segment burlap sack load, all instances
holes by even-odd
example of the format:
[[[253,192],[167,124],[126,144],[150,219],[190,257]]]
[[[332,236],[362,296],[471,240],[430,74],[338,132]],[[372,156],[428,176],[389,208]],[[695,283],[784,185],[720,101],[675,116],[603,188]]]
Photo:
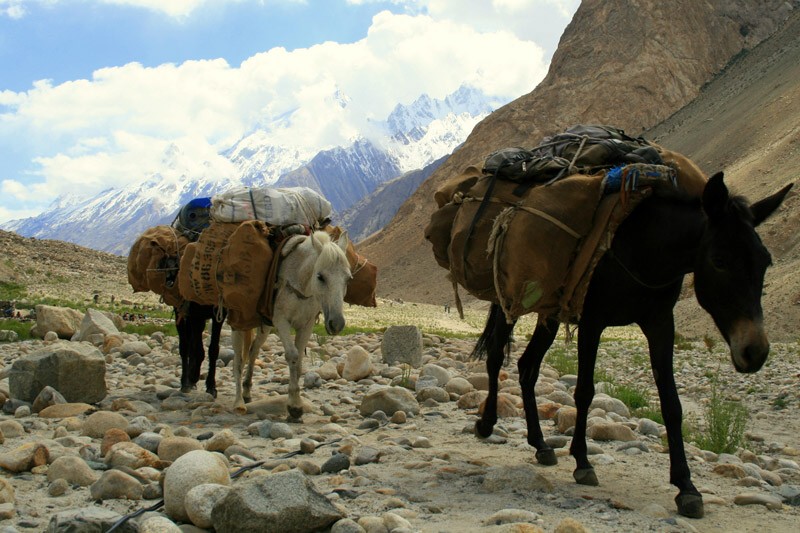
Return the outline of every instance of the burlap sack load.
[[[349,283],[347,289],[344,299],[345,303],[367,307],[376,307],[377,270],[377,266],[370,262],[364,257],[357,253],[353,244],[349,242],[346,250],[346,254],[353,277]],[[327,225],[323,229],[330,234],[333,241],[338,241],[343,231],[340,227]]]
[[[259,326],[262,322],[257,309],[258,301],[264,289],[273,254],[269,241],[269,228],[264,222],[252,220],[243,223],[229,224],[213,222],[201,234],[197,242],[187,245],[182,259],[178,278],[181,293],[188,299],[203,305],[222,305],[229,311],[228,322],[235,329],[247,329]]]
[[[667,166],[660,167],[670,179],[641,177],[637,190],[604,195],[605,171],[595,175],[576,174],[550,184],[524,188],[517,182],[498,180],[479,217],[475,216],[487,192],[491,179],[474,166],[443,184],[434,195],[439,209],[432,214],[424,235],[432,244],[436,263],[448,270],[453,281],[479,299],[500,304],[509,321],[531,312],[549,316],[555,315],[565,322],[579,318],[594,267],[607,249],[618,226],[639,202],[659,187],[679,188],[691,195],[701,195],[706,178],[690,160],[679,154],[659,148]]]
[[[127,266],[128,280],[134,291],[139,292],[150,291],[160,295],[166,304],[175,307],[181,306],[183,300],[178,285],[176,268],[183,252],[189,241],[169,226],[162,225],[149,228],[134,242],[129,253]]]

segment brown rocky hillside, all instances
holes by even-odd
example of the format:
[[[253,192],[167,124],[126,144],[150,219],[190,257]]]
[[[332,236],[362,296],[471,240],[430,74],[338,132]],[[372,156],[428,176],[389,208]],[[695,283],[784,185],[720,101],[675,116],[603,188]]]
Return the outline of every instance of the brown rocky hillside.
[[[737,191],[755,199],[796,178],[798,163],[798,64],[798,2],[694,1],[659,2],[624,0],[584,0],[563,35],[547,76],[533,91],[493,113],[476,127],[465,143],[406,201],[388,227],[361,243],[361,250],[380,267],[379,292],[382,296],[431,303],[452,302],[452,290],[422,234],[434,207],[433,192],[442,182],[470,164],[480,163],[490,151],[507,146],[535,146],[543,136],[562,131],[575,123],[604,123],[621,127],[628,132],[656,140],[695,159],[707,173],[725,168]],[[791,264],[792,249],[800,216],[795,192],[781,212],[762,232],[776,257],[776,267],[769,272],[766,303],[768,321],[786,315],[772,335],[794,338],[797,322],[786,309],[797,312],[797,292],[781,276],[792,277],[792,267],[784,266],[782,256]],[[680,323],[692,326],[699,309],[692,299],[685,306],[688,318]],[[773,34],[773,40],[757,45]]]

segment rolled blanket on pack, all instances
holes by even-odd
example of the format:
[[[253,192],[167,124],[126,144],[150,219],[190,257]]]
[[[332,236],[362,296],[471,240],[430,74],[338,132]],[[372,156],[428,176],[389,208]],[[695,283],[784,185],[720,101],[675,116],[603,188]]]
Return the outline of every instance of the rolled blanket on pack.
[[[330,215],[332,210],[331,204],[325,198],[315,191],[306,187],[282,188],[259,188],[239,187],[212,197],[211,216],[212,220],[225,223],[234,223],[249,220],[259,220],[273,225],[303,224],[314,228],[320,227]]]

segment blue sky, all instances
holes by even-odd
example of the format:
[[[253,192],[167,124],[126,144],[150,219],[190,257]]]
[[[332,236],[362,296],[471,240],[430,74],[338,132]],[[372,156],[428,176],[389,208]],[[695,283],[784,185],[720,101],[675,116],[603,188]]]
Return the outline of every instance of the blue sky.
[[[500,99],[512,99],[532,90],[545,74],[550,57],[580,0],[0,0],[0,197],[0,222],[36,215],[62,194],[89,194],[142,179],[159,169],[165,148],[177,145],[190,160],[201,161],[211,177],[232,171],[219,154],[246,133],[292,109],[307,109],[307,122],[302,138],[284,138],[287,143],[313,143],[322,147],[346,141],[369,119],[384,119],[396,103],[409,103],[422,93],[441,98],[467,82]],[[353,112],[340,124],[319,126],[332,92],[343,91],[351,101]],[[177,170],[191,175],[192,167]]]

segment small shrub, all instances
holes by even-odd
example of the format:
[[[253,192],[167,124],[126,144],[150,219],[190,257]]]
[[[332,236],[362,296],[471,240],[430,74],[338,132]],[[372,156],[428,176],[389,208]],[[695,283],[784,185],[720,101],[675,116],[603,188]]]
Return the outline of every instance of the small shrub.
[[[19,340],[27,340],[32,338],[30,332],[31,328],[35,325],[35,321],[21,321],[14,319],[0,319],[0,330],[8,330],[16,332],[19,337]]]
[[[545,362],[558,372],[560,375],[577,374],[578,368],[578,364],[577,355],[573,353],[568,353],[566,349],[562,347],[556,347],[550,349],[545,359]]]
[[[709,402],[704,412],[704,431],[698,431],[695,440],[699,447],[717,453],[734,453],[743,442],[746,425],[749,418],[749,414],[746,407],[739,402],[730,401],[723,398],[718,389],[716,381],[712,386]]]
[[[620,400],[632,411],[649,407],[650,403],[649,398],[649,392],[643,388],[631,385],[612,385],[608,392],[609,395]]]
[[[25,286],[17,283],[4,281],[0,281],[0,300],[18,300],[26,296],[27,292]]]
[[[685,337],[679,333],[675,332],[674,342],[674,346],[676,350],[686,351],[687,350],[692,350],[693,346],[691,340]]]

